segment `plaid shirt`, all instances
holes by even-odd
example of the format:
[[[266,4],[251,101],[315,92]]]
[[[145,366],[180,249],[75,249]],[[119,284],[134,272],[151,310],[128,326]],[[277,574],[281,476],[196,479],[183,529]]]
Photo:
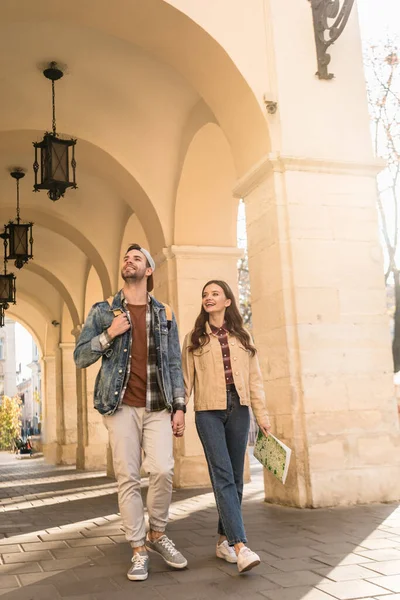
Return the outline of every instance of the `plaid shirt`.
[[[153,331],[153,312],[151,309],[151,297],[148,293],[147,298],[146,321],[147,343],[148,354],[147,361],[147,374],[146,397],[146,411],[149,412],[164,410],[166,406],[158,380],[157,357]],[[110,346],[111,341],[107,332],[103,332],[100,336],[100,343],[104,349]],[[127,370],[125,376],[122,393],[122,398],[125,393],[130,374],[130,368],[131,364],[129,359]],[[126,306],[126,301],[121,292],[122,304]],[[129,318],[129,313],[127,310],[128,320]]]
[[[211,333],[219,340],[221,348],[223,359],[224,371],[226,386],[234,384],[230,355],[229,343],[228,336],[228,331],[226,328],[224,323],[220,328],[210,325]]]

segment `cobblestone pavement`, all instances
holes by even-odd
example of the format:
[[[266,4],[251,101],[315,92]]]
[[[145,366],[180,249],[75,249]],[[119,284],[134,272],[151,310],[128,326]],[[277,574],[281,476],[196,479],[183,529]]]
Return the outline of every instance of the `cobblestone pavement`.
[[[125,542],[118,510],[115,482],[99,472],[76,472],[72,467],[50,467],[40,459],[17,460],[9,454],[0,453],[0,595],[7,600],[120,600],[136,598],[143,600],[247,599],[292,600],[348,600],[358,598],[400,600],[400,509],[398,504],[375,505],[325,510],[299,510],[266,505],[263,501],[262,471],[257,464],[252,464],[252,482],[245,486],[244,514],[250,547],[260,553],[262,565],[248,573],[239,576],[235,566],[216,558],[214,553],[216,512],[212,494],[209,489],[174,491],[168,532],[190,563],[184,571],[173,571],[158,556],[151,555],[150,577],[146,582],[130,582],[126,577],[131,550]]]

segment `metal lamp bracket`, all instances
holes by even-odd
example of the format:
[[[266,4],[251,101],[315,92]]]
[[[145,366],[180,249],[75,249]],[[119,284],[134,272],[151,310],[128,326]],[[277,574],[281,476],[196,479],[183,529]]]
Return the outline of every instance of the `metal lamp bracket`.
[[[317,55],[318,69],[316,73],[319,79],[331,80],[335,75],[328,72],[328,66],[332,57],[327,52],[328,48],[340,37],[348,21],[354,2],[354,0],[308,0],[311,4]],[[329,24],[328,20],[334,22]]]

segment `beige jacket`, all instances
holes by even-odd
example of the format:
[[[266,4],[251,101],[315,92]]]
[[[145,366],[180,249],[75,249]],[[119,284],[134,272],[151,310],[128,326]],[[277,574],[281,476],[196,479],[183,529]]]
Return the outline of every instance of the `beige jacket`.
[[[191,353],[188,349],[191,344],[191,331],[185,338],[182,351],[183,371],[185,387],[185,403],[189,401],[191,394],[194,389],[194,405],[195,411],[208,410],[226,410],[226,386],[221,347],[220,343],[216,336],[210,335],[210,342]],[[262,377],[257,354],[253,356],[244,348],[238,339],[228,334],[230,349],[230,355],[234,382],[242,405],[251,406],[257,420],[263,419],[267,414],[265,403],[265,396]],[[210,325],[206,322],[206,331],[211,335]]]

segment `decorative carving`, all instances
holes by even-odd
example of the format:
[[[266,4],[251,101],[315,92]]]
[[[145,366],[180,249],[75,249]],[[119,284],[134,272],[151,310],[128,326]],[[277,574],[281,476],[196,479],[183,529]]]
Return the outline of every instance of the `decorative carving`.
[[[328,68],[331,58],[327,50],[339,37],[343,31],[349,18],[355,0],[309,0],[311,3],[313,19],[315,39],[317,53],[318,69],[316,75],[321,79],[330,80],[335,76],[331,73],[328,73]],[[334,22],[329,24],[329,20]]]

